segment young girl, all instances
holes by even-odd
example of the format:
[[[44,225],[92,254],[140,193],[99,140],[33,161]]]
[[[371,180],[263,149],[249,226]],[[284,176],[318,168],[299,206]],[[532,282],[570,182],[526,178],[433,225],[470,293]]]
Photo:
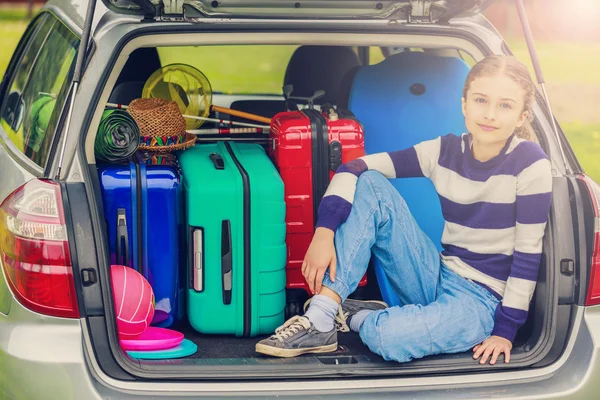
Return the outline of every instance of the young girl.
[[[303,274],[315,294],[304,316],[292,317],[272,336],[256,344],[256,352],[288,358],[302,354],[334,351],[337,347],[337,330],[354,330],[371,350],[386,359],[404,362],[434,354],[462,352],[473,348],[475,359],[494,364],[502,352],[507,363],[517,330],[525,322],[537,278],[544,232],[551,200],[551,169],[549,160],[537,144],[523,139],[534,98],[534,85],[525,67],[512,57],[492,56],[480,61],[470,70],[463,89],[462,108],[468,133],[459,136],[448,135],[399,151],[365,156],[341,166],[333,178],[320,206],[316,232],[304,260]],[[424,176],[431,179],[440,197],[445,224],[442,239],[443,250],[440,254],[429,238],[420,230],[401,196],[386,178]],[[379,262],[403,304],[389,308],[382,302],[347,299],[366,271],[372,252]]]

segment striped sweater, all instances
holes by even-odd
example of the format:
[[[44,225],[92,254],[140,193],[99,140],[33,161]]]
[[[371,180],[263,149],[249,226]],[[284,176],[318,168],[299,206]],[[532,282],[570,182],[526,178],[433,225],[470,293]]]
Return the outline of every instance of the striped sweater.
[[[465,278],[470,279],[484,286],[501,299],[495,314],[495,324],[492,334],[513,341],[519,327],[525,322],[536,282],[541,256],[543,235],[549,212],[552,182],[550,162],[539,145],[511,136],[498,156],[484,162],[475,159],[471,151],[471,135],[463,134],[462,136],[448,135],[420,143],[408,149],[365,156],[341,166],[333,178],[319,206],[317,226],[334,230],[347,219],[351,209],[358,177],[367,170],[377,170],[388,178],[411,177],[426,177],[431,179],[438,193],[445,222],[442,240],[441,260],[446,266]]]

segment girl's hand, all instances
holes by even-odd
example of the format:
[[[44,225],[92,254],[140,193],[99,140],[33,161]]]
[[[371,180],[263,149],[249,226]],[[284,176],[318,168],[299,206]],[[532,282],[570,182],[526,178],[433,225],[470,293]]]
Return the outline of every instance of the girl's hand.
[[[319,226],[316,230],[310,245],[305,256],[302,266],[302,273],[306,280],[311,291],[315,294],[319,294],[322,286],[322,281],[328,267],[330,267],[330,279],[335,282],[336,268],[336,255],[334,243],[334,231]]]
[[[512,343],[508,340],[499,336],[491,336],[481,344],[477,345],[472,349],[474,353],[473,358],[477,359],[481,356],[480,364],[485,364],[490,356],[491,354],[492,356],[490,363],[493,366],[496,362],[498,357],[501,353],[505,353],[505,363],[509,363],[510,359],[510,352],[512,348]]]

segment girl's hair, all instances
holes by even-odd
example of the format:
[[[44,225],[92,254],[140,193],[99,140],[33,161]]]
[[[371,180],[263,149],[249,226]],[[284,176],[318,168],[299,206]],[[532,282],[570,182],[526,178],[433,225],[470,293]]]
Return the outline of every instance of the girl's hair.
[[[535,86],[526,67],[513,56],[508,56],[492,55],[481,60],[474,65],[467,76],[463,90],[463,96],[466,100],[468,90],[472,81],[481,76],[491,76],[499,74],[503,74],[511,79],[518,84],[525,92],[523,112],[527,111],[528,117],[524,124],[520,127],[515,129],[516,135],[527,140],[532,140],[533,136],[530,129],[529,122],[532,117],[532,106],[535,96]]]

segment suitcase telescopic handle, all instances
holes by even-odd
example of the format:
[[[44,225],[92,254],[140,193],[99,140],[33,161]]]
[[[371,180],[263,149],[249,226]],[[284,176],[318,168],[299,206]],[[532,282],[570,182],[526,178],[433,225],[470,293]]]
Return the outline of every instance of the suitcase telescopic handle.
[[[124,208],[118,208],[117,213],[117,263],[122,265],[129,266],[129,244],[127,228],[126,211]]]
[[[232,298],[232,253],[231,230],[231,225],[229,220],[224,220],[222,223],[221,257],[222,277],[222,284],[223,304],[227,305],[231,304]]]
[[[314,101],[322,97],[327,93],[321,89],[316,90],[312,96],[306,97],[292,97],[291,94],[294,88],[292,84],[288,84],[284,85],[282,89],[285,101],[285,109],[289,111],[289,107],[288,106],[289,100],[300,100],[308,104],[308,109],[314,109]]]

